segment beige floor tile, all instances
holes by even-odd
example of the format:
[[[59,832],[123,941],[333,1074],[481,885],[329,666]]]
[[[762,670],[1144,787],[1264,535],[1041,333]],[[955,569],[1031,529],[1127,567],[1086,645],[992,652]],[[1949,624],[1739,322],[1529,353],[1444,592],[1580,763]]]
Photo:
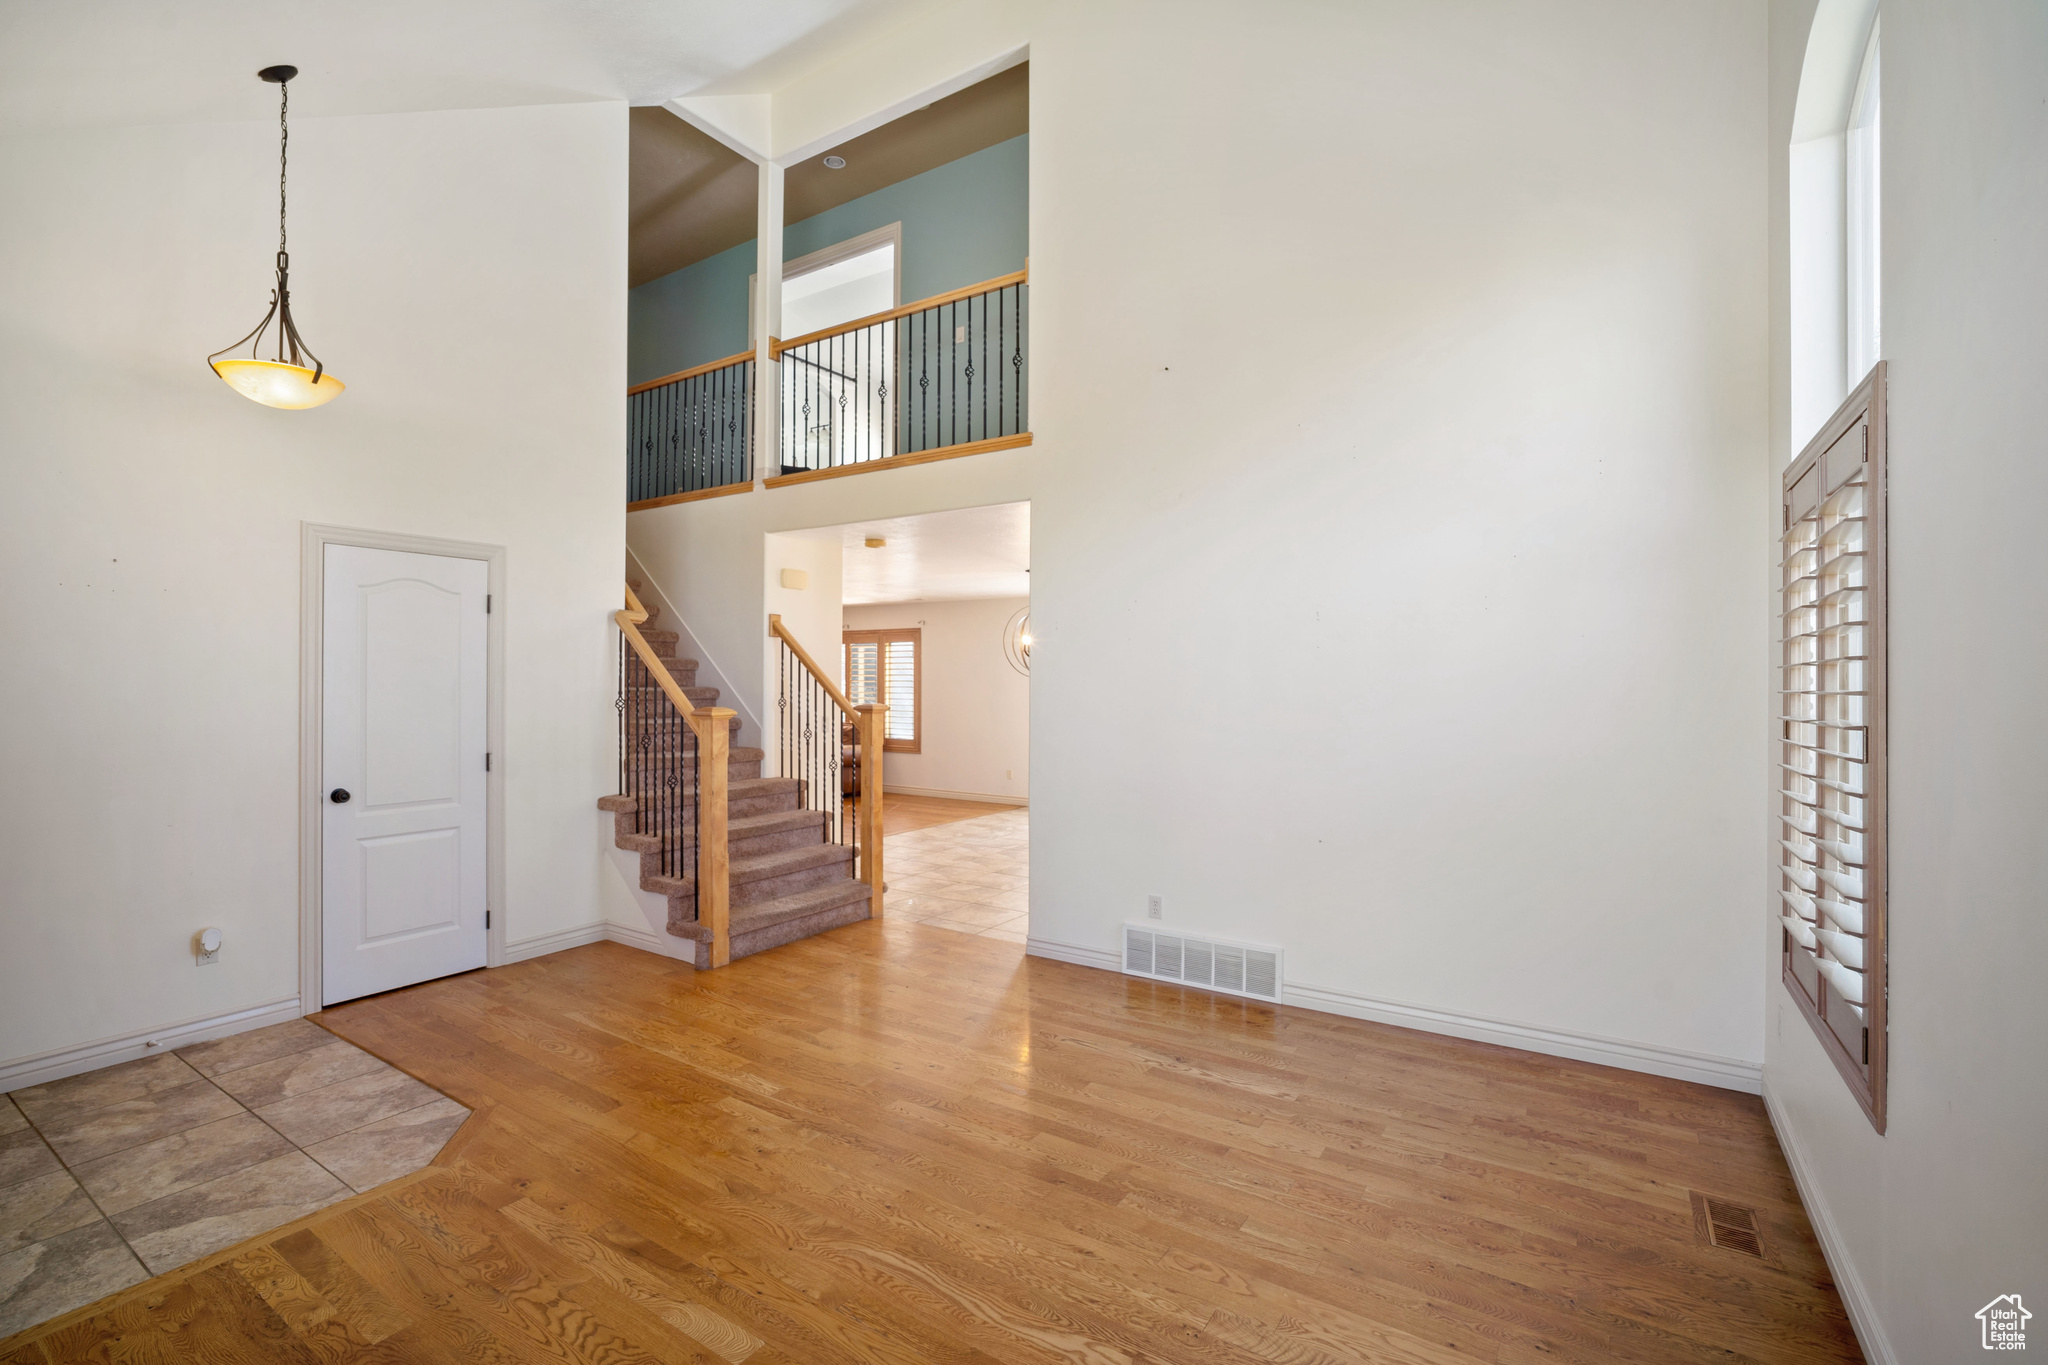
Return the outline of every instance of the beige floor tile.
[[[351,1044],[330,1035],[326,1044],[217,1076],[214,1083],[252,1110],[355,1077],[388,1068],[381,1061]]]
[[[149,1275],[112,1227],[104,1221],[96,1222],[0,1257],[0,1339],[147,1279]]]
[[[290,1152],[292,1144],[251,1113],[242,1112],[82,1165],[74,1173],[106,1214],[112,1215]]]
[[[0,1096],[0,1137],[18,1131],[28,1126],[27,1121],[9,1097]]]
[[[201,1076],[173,1053],[152,1056],[12,1092],[11,1097],[31,1122],[45,1130],[82,1114],[119,1103],[143,1099],[189,1085]]]
[[[62,1168],[62,1164],[40,1137],[32,1129],[24,1128],[0,1137],[0,1189]]]
[[[195,1078],[190,1084],[141,1098],[116,1103],[65,1118],[55,1124],[36,1121],[51,1146],[68,1165],[78,1165],[240,1112],[241,1108],[233,1099],[188,1069]]]
[[[256,1109],[257,1114],[290,1140],[302,1147],[442,1098],[437,1091],[387,1066],[381,1070]]]
[[[163,1273],[349,1196],[348,1187],[303,1152],[293,1152],[115,1215],[113,1221],[153,1274]]]
[[[1026,929],[1019,927],[1000,926],[986,930],[978,936],[1021,945],[1027,942],[1028,936]]]
[[[466,1119],[470,1111],[453,1100],[442,1098],[416,1109],[390,1117],[312,1145],[307,1153],[359,1192],[427,1166]]]
[[[58,1170],[0,1190],[0,1253],[17,1250],[99,1220],[101,1214],[69,1172]]]
[[[182,1049],[176,1054],[202,1074],[210,1077],[224,1074],[337,1041],[335,1035],[306,1019],[302,1018]]]

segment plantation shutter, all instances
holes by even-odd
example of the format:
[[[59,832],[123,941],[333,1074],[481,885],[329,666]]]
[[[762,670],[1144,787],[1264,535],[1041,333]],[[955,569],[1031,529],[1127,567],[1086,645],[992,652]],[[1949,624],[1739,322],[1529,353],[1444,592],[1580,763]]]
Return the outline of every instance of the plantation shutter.
[[[921,629],[904,629],[845,631],[844,638],[848,698],[855,704],[878,702],[888,706],[884,731],[885,749],[898,752],[921,752]]]
[[[885,657],[885,693],[891,708],[886,718],[885,739],[915,743],[918,738],[918,640],[887,640],[883,645]]]
[[[1779,727],[1778,825],[1782,978],[1880,1133],[1884,1126],[1885,1052],[1885,607],[1884,366],[1879,366],[1786,472],[1783,487],[1781,577],[1782,706]]]
[[[850,640],[846,645],[846,675],[848,699],[857,705],[875,703],[881,700],[878,658],[879,645],[871,641],[855,642]]]

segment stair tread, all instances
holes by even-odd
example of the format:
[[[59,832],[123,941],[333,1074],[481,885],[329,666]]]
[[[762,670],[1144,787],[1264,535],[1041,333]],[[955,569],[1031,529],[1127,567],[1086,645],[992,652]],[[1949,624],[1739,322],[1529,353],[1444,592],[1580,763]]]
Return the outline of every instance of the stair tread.
[[[729,839],[736,839],[803,827],[823,822],[822,812],[799,808],[791,811],[772,812],[753,816],[728,817]]]
[[[835,861],[851,861],[852,849],[842,845],[821,842],[815,845],[730,860],[730,879],[735,882],[754,881],[829,864]]]
[[[866,884],[849,877],[844,881],[809,889],[759,904],[733,909],[728,922],[729,939],[737,940],[744,934],[769,929],[796,919],[828,911],[863,900],[870,894]],[[708,941],[710,933],[704,925],[693,923],[668,930],[672,936]]]

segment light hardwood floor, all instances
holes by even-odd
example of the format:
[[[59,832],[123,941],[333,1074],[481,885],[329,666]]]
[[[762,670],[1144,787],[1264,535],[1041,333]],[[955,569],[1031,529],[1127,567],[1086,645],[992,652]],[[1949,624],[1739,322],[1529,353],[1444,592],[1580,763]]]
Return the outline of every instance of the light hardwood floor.
[[[433,1167],[0,1346],[0,1362],[140,1361],[867,1362],[1037,1362],[1334,1365],[1351,1362],[1833,1362],[1860,1358],[1759,1103],[1752,1097],[1292,1009],[1277,1009],[1025,956],[1014,945],[888,920],[854,925],[707,973],[607,943],[327,1010],[319,1022],[477,1110]],[[1696,1242],[1689,1189],[1759,1209],[1768,1261]]]

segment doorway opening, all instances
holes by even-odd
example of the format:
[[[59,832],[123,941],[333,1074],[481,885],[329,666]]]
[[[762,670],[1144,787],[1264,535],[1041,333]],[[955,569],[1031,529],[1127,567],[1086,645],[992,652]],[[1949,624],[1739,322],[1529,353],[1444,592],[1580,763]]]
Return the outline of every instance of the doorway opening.
[[[888,920],[1024,944],[1029,908],[1030,506],[1019,502],[769,534],[765,566],[769,607],[854,704],[886,704],[880,793]],[[867,800],[870,794],[848,791],[848,802]]]

